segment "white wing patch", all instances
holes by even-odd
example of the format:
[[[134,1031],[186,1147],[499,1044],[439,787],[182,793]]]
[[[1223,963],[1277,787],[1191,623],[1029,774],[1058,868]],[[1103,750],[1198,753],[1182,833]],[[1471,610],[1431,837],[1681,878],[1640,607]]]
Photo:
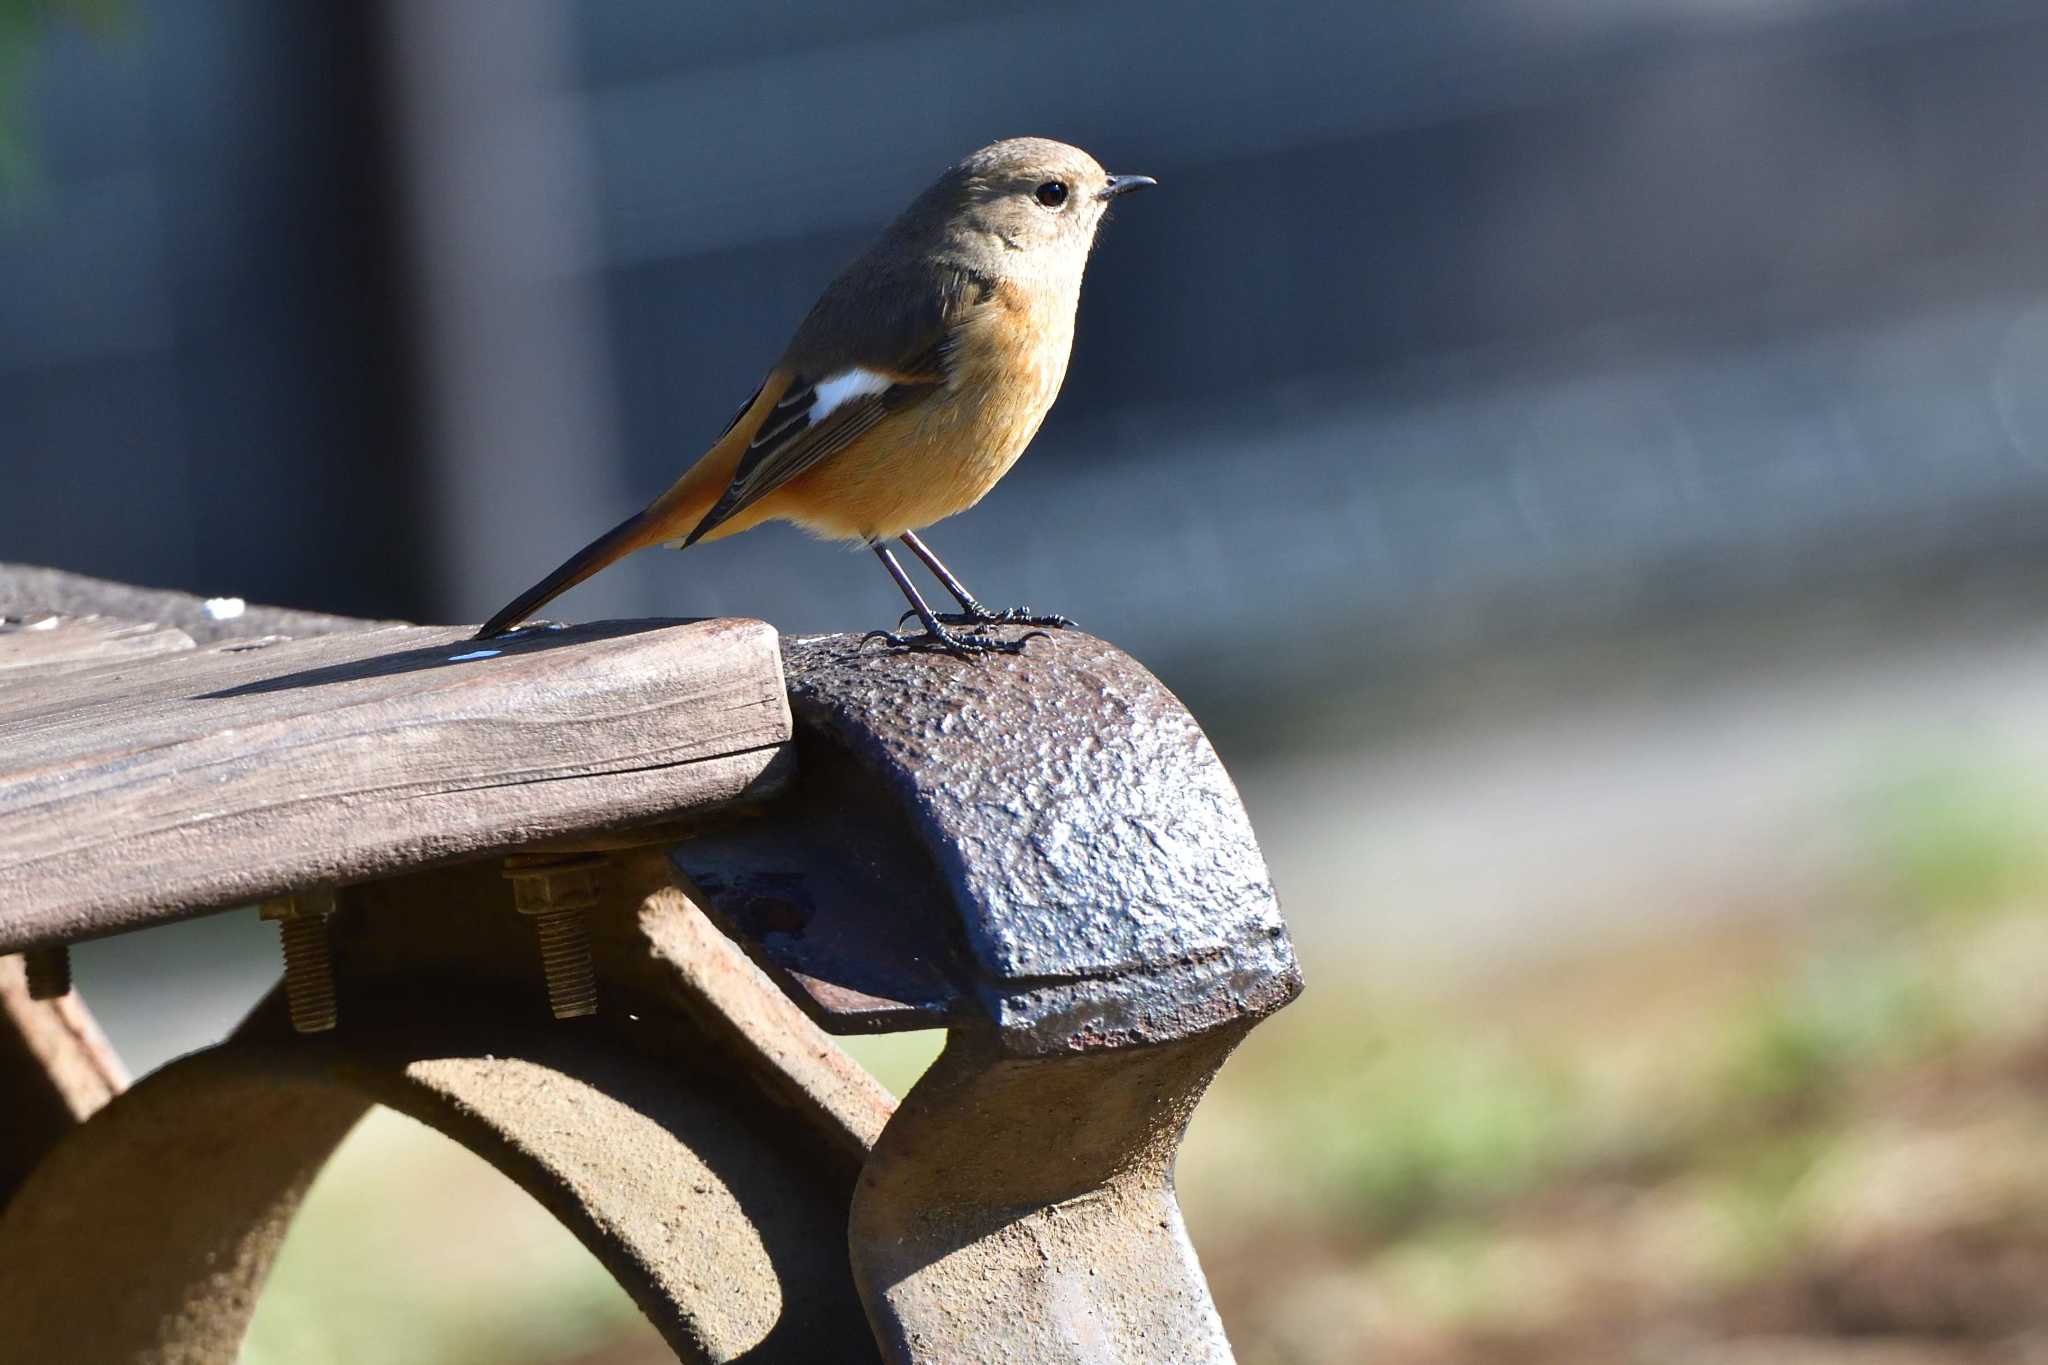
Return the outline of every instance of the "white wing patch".
[[[884,392],[896,383],[890,377],[856,366],[815,384],[814,400],[807,414],[811,425],[819,424],[833,411],[851,400]]]

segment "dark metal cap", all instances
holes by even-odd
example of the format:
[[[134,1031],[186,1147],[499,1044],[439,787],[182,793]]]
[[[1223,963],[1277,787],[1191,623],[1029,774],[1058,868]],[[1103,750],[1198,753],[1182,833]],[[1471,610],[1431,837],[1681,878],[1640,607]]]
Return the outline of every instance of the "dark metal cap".
[[[1194,719],[1151,673],[1104,641],[1067,629],[1033,641],[1024,655],[974,662],[867,646],[851,635],[784,640],[784,655],[801,761],[791,802],[809,802],[797,819],[737,825],[676,847],[673,857],[760,960],[783,973],[829,1028],[908,1028],[987,1017],[1012,1053],[1039,1054],[1170,1041],[1273,1011],[1300,991],[1300,974],[1260,852],[1233,784]],[[806,849],[764,847],[768,829],[805,828]]]

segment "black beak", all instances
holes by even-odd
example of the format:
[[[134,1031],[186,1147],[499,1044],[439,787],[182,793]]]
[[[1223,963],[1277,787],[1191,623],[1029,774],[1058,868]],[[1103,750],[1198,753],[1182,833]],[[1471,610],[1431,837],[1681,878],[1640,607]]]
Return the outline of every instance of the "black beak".
[[[1158,183],[1154,178],[1143,175],[1112,175],[1103,189],[1095,196],[1106,201],[1135,190],[1154,186]]]

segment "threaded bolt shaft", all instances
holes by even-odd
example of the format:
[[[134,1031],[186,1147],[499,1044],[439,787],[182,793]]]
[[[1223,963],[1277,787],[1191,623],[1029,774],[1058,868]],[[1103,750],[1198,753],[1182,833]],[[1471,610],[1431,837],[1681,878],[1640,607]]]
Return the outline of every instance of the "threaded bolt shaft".
[[[280,936],[284,955],[286,988],[290,1017],[295,1030],[304,1034],[332,1030],[337,1024],[337,1003],[327,922],[324,917],[296,917],[280,921]]]
[[[39,1001],[56,1000],[72,991],[72,971],[68,945],[58,944],[29,950],[24,955],[24,968],[29,999]]]
[[[261,907],[262,918],[279,922],[288,1009],[294,1030],[300,1033],[318,1033],[336,1028],[338,1009],[328,921],[334,904],[331,890],[269,901]]]
[[[597,988],[587,911],[599,902],[596,875],[605,860],[599,855],[560,857],[530,855],[507,858],[504,873],[513,885],[516,910],[534,922],[550,1009],[555,1019],[564,1020],[597,1013]]]
[[[587,919],[580,909],[549,913],[534,917],[551,1012],[556,1019],[566,1019],[597,1013],[596,977]]]

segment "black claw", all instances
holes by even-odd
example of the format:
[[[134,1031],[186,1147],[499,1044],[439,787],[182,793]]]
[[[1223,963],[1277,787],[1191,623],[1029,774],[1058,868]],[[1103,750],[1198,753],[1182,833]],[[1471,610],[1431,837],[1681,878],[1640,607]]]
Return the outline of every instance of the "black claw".
[[[862,637],[863,647],[869,641],[879,639],[896,648],[918,651],[942,651],[956,658],[969,659],[988,654],[1017,655],[1022,653],[1026,642],[1046,632],[1038,630],[1031,631],[1015,640],[1005,640],[978,633],[955,634],[942,628],[909,636],[882,630],[872,630]]]
[[[1025,625],[1058,629],[1073,627],[1076,623],[1070,618],[1057,614],[1034,614],[1027,608],[1014,608],[997,611],[983,607],[976,610],[940,614],[937,619],[947,625],[985,626],[992,625]],[[915,611],[907,611],[899,618],[898,625],[916,615]]]
[[[1061,614],[1033,614],[1029,608],[1011,608],[994,615],[991,621],[1009,624],[1019,624],[1057,629],[1072,628],[1077,624],[1073,619]]]

